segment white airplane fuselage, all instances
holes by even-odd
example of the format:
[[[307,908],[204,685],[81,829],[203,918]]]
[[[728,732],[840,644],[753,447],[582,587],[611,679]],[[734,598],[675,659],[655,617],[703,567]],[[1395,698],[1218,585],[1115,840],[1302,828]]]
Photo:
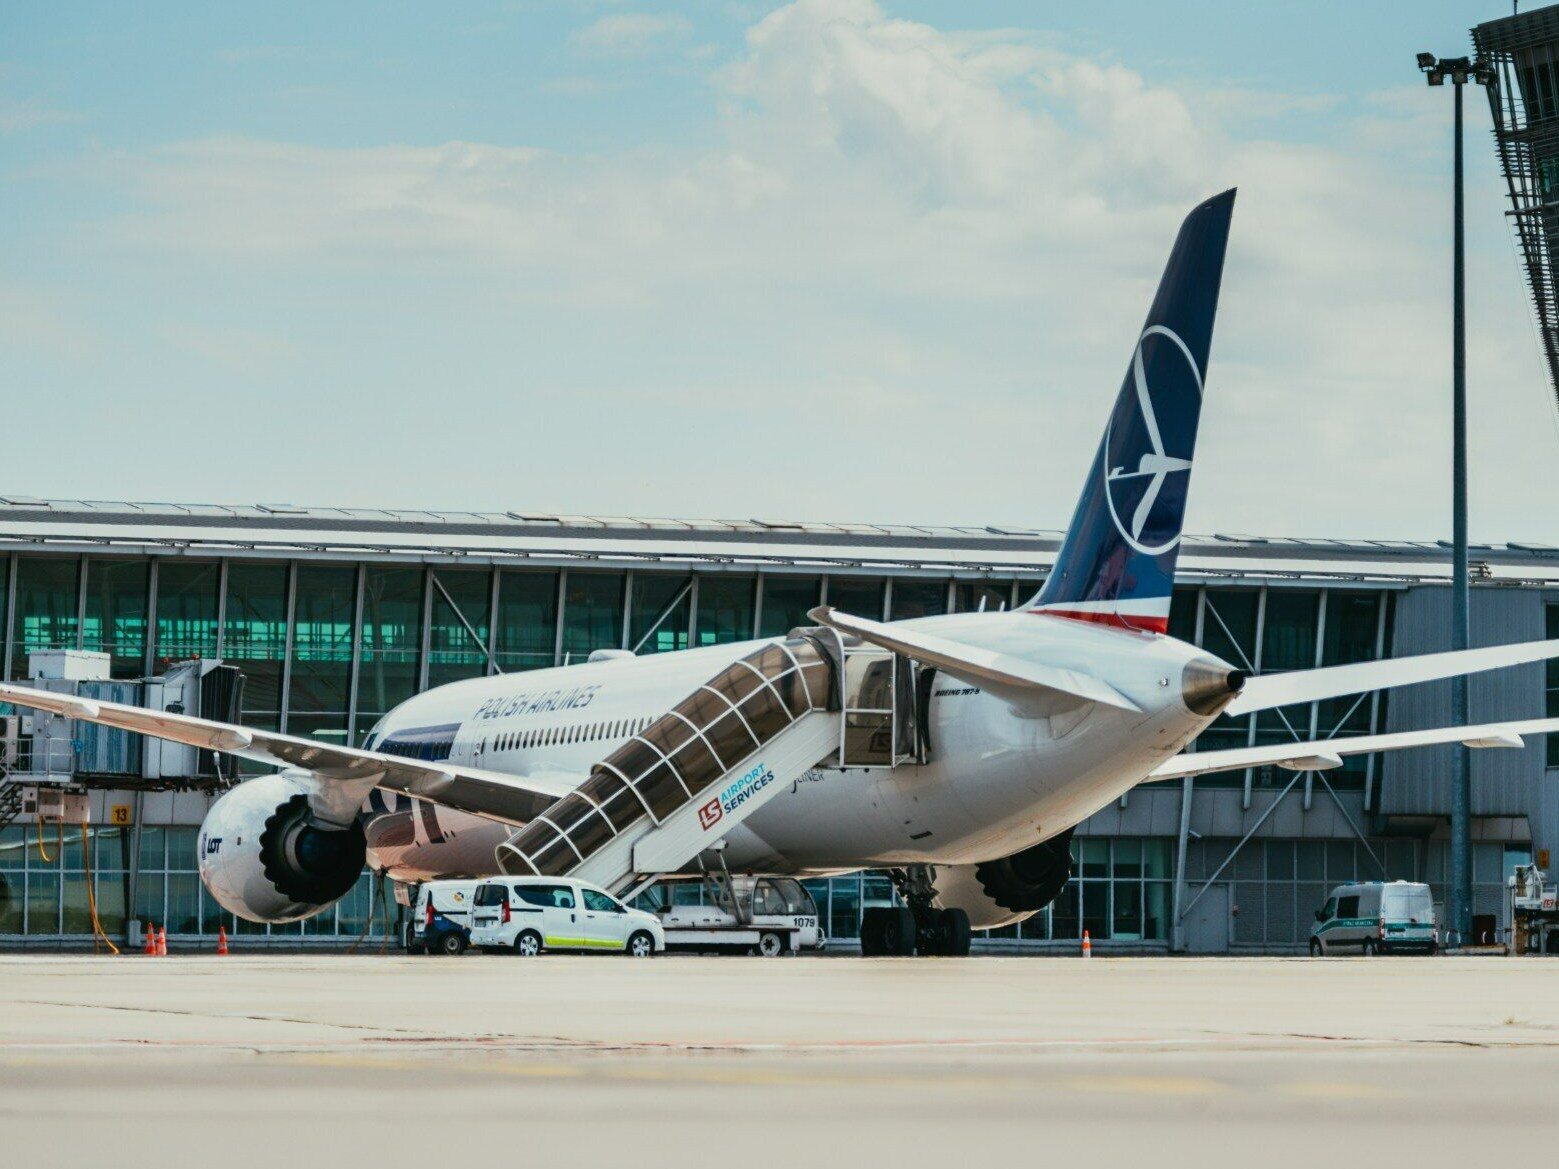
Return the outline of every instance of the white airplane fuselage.
[[[1101,678],[1141,709],[1134,711],[1060,694],[1020,710],[974,686],[938,672],[927,712],[930,749],[928,763],[872,768],[817,767],[774,797],[726,837],[726,860],[734,869],[816,874],[911,863],[968,864],[1007,856],[1066,830],[1119,797],[1183,747],[1217,715],[1187,708],[1183,680],[1191,662],[1229,669],[1202,650],[1175,639],[1025,611],[919,618],[894,625]],[[376,741],[434,727],[455,728],[451,762],[494,771],[580,780],[639,726],[658,717],[725,666],[764,644],[754,641],[469,680],[422,693],[397,707],[376,727]],[[495,848],[515,830],[512,826],[401,797],[376,795],[365,809],[370,864],[401,880],[496,873]]]

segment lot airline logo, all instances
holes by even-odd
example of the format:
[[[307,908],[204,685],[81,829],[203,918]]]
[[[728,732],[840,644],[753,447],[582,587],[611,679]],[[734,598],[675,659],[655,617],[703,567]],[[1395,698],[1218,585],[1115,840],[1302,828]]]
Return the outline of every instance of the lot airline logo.
[[[1155,557],[1174,548],[1180,542],[1180,528],[1197,422],[1197,405],[1202,393],[1202,378],[1187,344],[1168,327],[1156,324],[1143,331],[1133,356],[1130,374],[1136,394],[1120,396],[1105,439],[1105,495],[1111,518],[1122,538],[1139,553]],[[1162,415],[1154,396],[1164,408]]]
[[[698,813],[700,827],[705,830],[714,826],[729,812],[733,812],[775,781],[774,772],[760,762],[751,768],[742,776],[728,785],[715,797],[700,807]]]

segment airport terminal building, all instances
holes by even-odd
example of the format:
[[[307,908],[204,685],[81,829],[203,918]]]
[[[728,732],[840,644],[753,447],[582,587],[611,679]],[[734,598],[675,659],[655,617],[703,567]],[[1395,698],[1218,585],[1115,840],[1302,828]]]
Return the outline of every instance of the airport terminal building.
[[[1009,528],[644,519],[537,514],[55,501],[0,496],[0,572],[6,678],[24,680],[57,649],[106,653],[109,676],[76,684],[102,697],[137,702],[176,693],[167,680],[195,658],[204,713],[340,743],[358,743],[381,714],[418,690],[466,677],[577,662],[604,648],[650,653],[786,633],[818,603],[886,619],[1015,606],[1031,596],[1053,562],[1060,533]],[[1140,788],[1087,821],[1074,839],[1078,876],[1051,909],[982,943],[994,948],[1074,948],[1084,928],[1101,947],[1263,952],[1302,949],[1330,884],[1383,877],[1427,880],[1443,899],[1452,751],[1445,747],[1352,758],[1339,770],[1298,773],[1270,767]],[[249,944],[340,944],[383,933],[397,907],[374,898],[369,874],[339,905],[300,925],[268,927],[231,919],[200,888],[194,855],[197,830],[213,793],[234,777],[211,757],[155,755],[141,740],[78,725],[44,760],[27,758],[28,718],[1,707],[0,947],[89,943],[93,904],[108,934],[120,935],[126,916],[166,923],[174,942],[214,936],[221,925]],[[1266,673],[1447,648],[1450,549],[1440,544],[1222,535],[1185,538],[1171,629],[1239,666]],[[1502,882],[1514,863],[1546,859],[1559,842],[1559,738],[1473,753],[1475,928],[1499,929]],[[1438,726],[1451,722],[1449,684],[1432,684],[1221,720],[1197,744],[1209,748]],[[1559,546],[1509,544],[1473,548],[1473,638],[1479,645],[1559,636]],[[1475,721],[1559,715],[1559,672],[1535,664],[1473,679]],[[65,770],[90,788],[90,828],[36,824],[15,805],[18,776]],[[832,938],[844,945],[857,936],[861,909],[893,899],[888,878],[870,873],[809,882]]]

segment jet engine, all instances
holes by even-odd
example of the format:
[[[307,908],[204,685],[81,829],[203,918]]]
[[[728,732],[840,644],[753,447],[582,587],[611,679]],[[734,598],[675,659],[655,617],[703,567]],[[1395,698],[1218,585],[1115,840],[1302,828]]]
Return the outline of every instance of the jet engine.
[[[211,807],[202,826],[199,847],[200,878],[220,905],[239,916],[255,922],[281,923],[299,920],[320,911],[350,890],[364,867],[365,835],[357,820],[345,827],[319,822],[311,810],[308,777],[283,773],[250,779],[224,795]]]
[[[994,928],[1020,922],[1054,901],[1073,875],[1070,849],[1071,829],[1060,835],[1005,858],[972,865],[936,865],[933,872],[934,903],[941,908],[961,908],[969,914],[972,929]]]

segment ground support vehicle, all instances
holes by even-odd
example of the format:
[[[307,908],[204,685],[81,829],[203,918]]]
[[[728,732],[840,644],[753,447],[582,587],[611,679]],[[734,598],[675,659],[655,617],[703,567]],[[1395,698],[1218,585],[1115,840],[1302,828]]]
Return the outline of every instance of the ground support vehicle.
[[[406,903],[409,910],[403,941],[406,950],[412,954],[439,954],[451,956],[462,954],[470,944],[471,917],[474,895],[480,882],[473,880],[435,880],[426,882],[409,889]]]
[[[704,905],[667,905],[656,913],[665,931],[667,949],[688,952],[733,952],[775,957],[800,951],[823,949],[826,939],[814,901],[797,880],[787,877],[730,876],[724,873],[707,873],[703,879]],[[670,894],[670,886],[661,886],[662,893]]]
[[[1431,890],[1426,884],[1402,881],[1374,882],[1343,884],[1333,889],[1324,906],[1316,910],[1310,945],[1312,957],[1340,954],[1437,953],[1440,945]]]
[[[1506,918],[1511,924],[1511,943],[1508,952],[1514,955],[1535,953],[1559,955],[1559,886],[1546,880],[1545,875],[1536,865],[1517,866],[1506,887]]]

